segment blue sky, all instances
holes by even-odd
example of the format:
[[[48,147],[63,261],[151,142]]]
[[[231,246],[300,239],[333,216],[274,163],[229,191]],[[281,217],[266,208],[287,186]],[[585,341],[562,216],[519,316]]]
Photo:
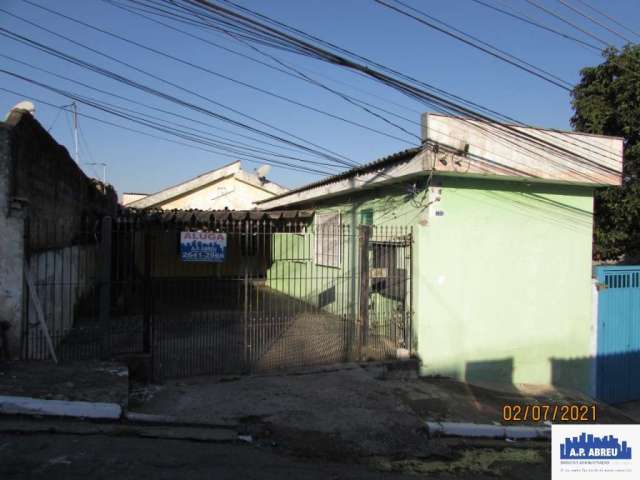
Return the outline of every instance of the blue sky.
[[[125,12],[101,0],[32,1],[210,69],[406,139],[402,141],[355,127],[267,96],[137,48],[41,10],[19,0],[3,0],[1,8],[102,51],[174,83],[310,141],[340,153],[357,163],[364,163],[413,145],[417,141],[330,93]],[[261,1],[239,0],[239,3],[453,93],[532,125],[568,129],[572,112],[568,92],[514,68],[368,0],[295,0]],[[104,125],[82,117],[80,151],[83,169],[93,177],[100,173],[84,162],[107,162],[107,178],[119,191],[152,192],[236,160],[232,154],[209,153]],[[602,62],[598,53],[500,14],[468,0],[404,0],[411,5],[549,71],[573,84],[579,80],[579,69]],[[280,52],[273,53],[333,87],[409,118],[415,123],[403,122],[404,127],[419,135],[419,115],[426,107],[372,81],[332,66]],[[76,67],[3,37],[0,43],[0,55],[7,55],[99,88],[196,119],[211,126],[192,125],[225,136],[218,128],[241,131]],[[212,109],[219,107],[117,64],[0,12],[0,26],[141,82]],[[57,140],[73,152],[73,139],[69,114],[36,101],[37,117]],[[115,103],[121,102],[0,57],[1,67],[42,82]],[[634,29],[640,24],[640,2],[633,0],[585,0]],[[70,103],[67,98],[0,73],[0,86],[59,106]],[[591,42],[590,38],[535,9],[523,0],[484,0],[492,4],[521,11],[543,23]],[[573,13],[556,0],[536,0],[618,47],[624,41]],[[273,180],[292,188],[320,177],[275,166],[269,175]],[[216,32],[197,32],[222,45],[256,56],[252,50]],[[80,105],[81,112],[137,129],[146,129]],[[23,98],[0,91],[2,114]],[[614,25],[616,29],[637,41],[631,34]],[[259,165],[244,163],[246,169],[251,170]],[[567,0],[579,7],[577,0]]]

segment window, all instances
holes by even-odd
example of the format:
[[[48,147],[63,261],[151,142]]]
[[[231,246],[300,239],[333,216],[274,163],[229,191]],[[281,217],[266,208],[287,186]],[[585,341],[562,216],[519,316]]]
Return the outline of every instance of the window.
[[[329,212],[315,215],[315,246],[314,259],[316,264],[326,266],[339,268],[341,264],[341,252],[342,234],[340,212]]]
[[[393,242],[375,241],[371,243],[373,252],[371,276],[371,288],[373,292],[376,292],[386,297],[401,301],[405,300],[406,292],[406,275],[407,273],[405,268],[399,268],[399,256],[404,253],[402,245]]]
[[[365,225],[373,225],[373,213],[374,213],[372,209],[363,209],[365,210],[361,210],[360,217],[360,224]]]

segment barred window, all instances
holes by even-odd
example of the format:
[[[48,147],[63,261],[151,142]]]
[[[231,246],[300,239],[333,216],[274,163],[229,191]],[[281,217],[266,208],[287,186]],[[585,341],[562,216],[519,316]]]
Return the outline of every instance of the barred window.
[[[315,248],[315,263],[318,265],[333,267],[340,267],[341,263],[341,247],[342,239],[341,218],[339,212],[328,212],[326,213],[320,213],[315,215],[315,231],[316,235]]]

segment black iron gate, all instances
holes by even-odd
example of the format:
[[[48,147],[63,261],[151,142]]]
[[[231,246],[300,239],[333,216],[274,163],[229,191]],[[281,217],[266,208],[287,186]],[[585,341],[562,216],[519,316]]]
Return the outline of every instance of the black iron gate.
[[[301,218],[284,213],[256,214],[235,220],[232,214],[201,213],[199,218],[187,212],[180,214],[126,215],[81,228],[71,241],[52,249],[31,249],[30,266],[56,352],[61,359],[106,358],[132,353],[145,353],[151,357],[157,379],[197,375],[266,371],[353,360],[394,358],[399,348],[409,349],[411,333],[411,228],[362,226],[355,229],[340,223],[339,216],[325,219]],[[186,232],[216,234],[225,248],[214,261],[201,261],[180,237]],[[23,348],[26,358],[45,358],[48,354],[42,330],[37,327],[31,310]]]
[[[57,220],[41,219],[27,223],[25,261],[25,290],[22,353],[22,358],[38,360],[51,358],[54,354],[59,361],[106,359],[126,354],[150,352],[151,325],[149,281],[144,276],[145,255],[148,263],[148,250],[144,249],[147,232],[141,223],[107,217],[102,219],[86,219],[65,222]]]

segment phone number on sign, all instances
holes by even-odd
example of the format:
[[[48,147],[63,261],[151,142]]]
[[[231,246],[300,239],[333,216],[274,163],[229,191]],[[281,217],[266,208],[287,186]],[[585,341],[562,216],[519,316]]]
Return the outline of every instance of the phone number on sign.
[[[511,405],[507,404],[502,407],[502,420],[506,422],[542,422],[546,421],[555,422],[596,422],[597,416],[596,405],[541,405],[515,404]]]

